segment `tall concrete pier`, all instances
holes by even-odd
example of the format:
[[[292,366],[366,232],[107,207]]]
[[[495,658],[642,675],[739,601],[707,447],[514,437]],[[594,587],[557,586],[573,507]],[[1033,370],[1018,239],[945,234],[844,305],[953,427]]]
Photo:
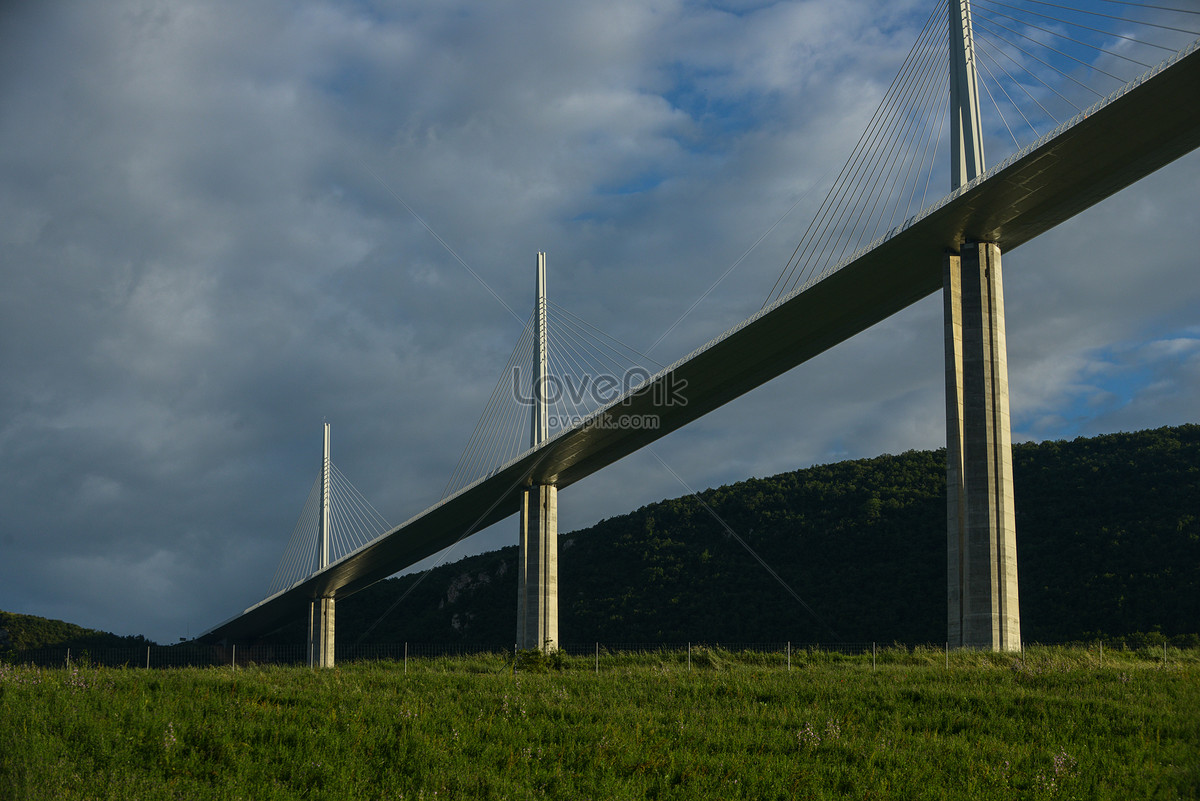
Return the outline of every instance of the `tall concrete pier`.
[[[311,603],[310,610],[309,643],[309,667],[334,667],[335,627],[334,613],[335,603],[333,596],[317,598]]]
[[[537,485],[523,492],[520,511],[519,588],[517,644],[522,650],[535,649],[551,651],[558,647],[557,512],[557,488],[553,485]]]
[[[952,646],[1015,651],[1021,648],[1004,307],[1000,249],[993,243],[964,242],[958,252],[943,255],[947,421],[947,559],[948,641]],[[950,0],[952,184],[956,189],[985,171],[969,1]]]
[[[954,646],[998,650],[1020,650],[1020,632],[1010,426],[1001,263],[999,248],[989,243],[969,243],[957,254],[944,256],[944,292],[947,406],[948,642]]]
[[[334,596],[314,598],[310,606],[308,654],[310,667],[334,667]],[[321,494],[318,535],[318,571],[328,567],[329,559],[330,503],[331,491],[330,425],[326,422],[323,427],[323,452],[321,472]]]
[[[516,643],[520,649],[555,650],[559,645],[558,624],[557,534],[557,487],[551,483],[530,486],[522,492],[520,511],[520,535],[518,557],[518,613]],[[547,350],[546,267],[544,253],[538,253],[535,302],[535,335],[531,424],[531,446],[536,447],[549,437],[547,394],[548,365]]]

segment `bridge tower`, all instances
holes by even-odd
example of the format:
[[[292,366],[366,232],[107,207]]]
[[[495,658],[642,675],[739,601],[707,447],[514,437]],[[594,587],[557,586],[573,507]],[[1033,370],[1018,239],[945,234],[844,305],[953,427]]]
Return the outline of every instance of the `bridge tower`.
[[[1016,651],[1021,648],[1017,571],[1007,364],[1000,250],[995,243],[963,241],[957,253],[944,253],[943,268],[947,416],[948,642],[955,647]],[[958,189],[985,170],[969,0],[948,0],[950,17],[952,188]]]
[[[313,598],[310,607],[308,661],[310,667],[334,667],[334,596],[330,595]],[[323,454],[321,472],[321,493],[318,534],[318,571],[327,568],[329,561],[330,503],[331,491],[330,425],[325,423],[323,429]]]
[[[516,643],[520,649],[551,651],[558,647],[557,508],[557,487],[554,483],[532,485],[521,493],[518,562],[518,605]],[[546,280],[545,252],[537,255],[535,310],[535,345],[533,365],[533,405],[531,415],[531,446],[536,447],[549,437],[548,396]]]

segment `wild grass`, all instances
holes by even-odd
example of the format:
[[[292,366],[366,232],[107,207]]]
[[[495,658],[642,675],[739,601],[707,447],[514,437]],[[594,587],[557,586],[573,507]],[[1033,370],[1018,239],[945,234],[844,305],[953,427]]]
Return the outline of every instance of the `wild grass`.
[[[785,656],[692,648],[690,670],[687,653],[602,654],[598,673],[594,656],[523,658],[514,670],[512,655],[347,664],[332,670],[268,667],[143,670],[86,667],[43,669],[0,664],[0,799],[242,798],[246,799],[509,798],[753,798],[1195,798],[1200,784],[1200,653],[1189,650],[1114,653],[1064,648],[1029,649],[1024,655],[954,652],[931,649],[885,649],[861,656],[793,652],[790,671]]]

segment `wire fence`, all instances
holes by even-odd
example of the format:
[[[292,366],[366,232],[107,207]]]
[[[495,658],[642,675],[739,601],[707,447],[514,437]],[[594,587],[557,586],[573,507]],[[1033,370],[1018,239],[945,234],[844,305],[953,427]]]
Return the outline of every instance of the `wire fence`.
[[[948,667],[955,655],[972,649],[952,648],[949,643],[830,643],[786,642],[575,643],[562,645],[554,653],[520,652],[515,645],[402,643],[336,646],[335,664],[372,663],[408,663],[450,666],[453,662],[471,659],[492,659],[517,667],[550,664],[558,668],[571,667],[600,669],[642,664],[649,660],[690,668],[719,666],[725,663],[786,669],[814,664],[844,663],[849,664],[932,663],[944,658]],[[195,667],[304,666],[310,664],[309,649],[304,645],[213,645],[185,643],[179,645],[114,648],[80,648],[52,647],[0,652],[0,662],[49,668],[87,665],[113,668],[152,669]],[[1197,657],[1197,636],[1171,637],[1141,635],[1130,638],[1117,637],[1048,645],[1028,645],[1029,649],[1046,648],[1086,649],[1102,666],[1105,648],[1110,654],[1135,652],[1148,658]]]

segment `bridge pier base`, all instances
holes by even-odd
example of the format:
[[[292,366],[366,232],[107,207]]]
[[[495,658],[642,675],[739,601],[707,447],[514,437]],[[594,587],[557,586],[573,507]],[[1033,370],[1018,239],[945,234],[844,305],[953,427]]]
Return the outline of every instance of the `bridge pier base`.
[[[335,601],[333,597],[324,597],[313,600],[310,606],[309,647],[308,663],[310,667],[331,668],[335,666]]]
[[[943,262],[947,405],[948,640],[951,646],[1002,651],[1021,649],[1006,348],[1000,249],[993,243],[965,243],[959,255],[947,254]]]
[[[556,650],[559,644],[558,624],[557,531],[557,486],[550,484],[534,486],[522,493],[520,516],[520,538],[518,556],[518,613],[516,643],[519,648],[525,650],[537,649],[547,652]]]

